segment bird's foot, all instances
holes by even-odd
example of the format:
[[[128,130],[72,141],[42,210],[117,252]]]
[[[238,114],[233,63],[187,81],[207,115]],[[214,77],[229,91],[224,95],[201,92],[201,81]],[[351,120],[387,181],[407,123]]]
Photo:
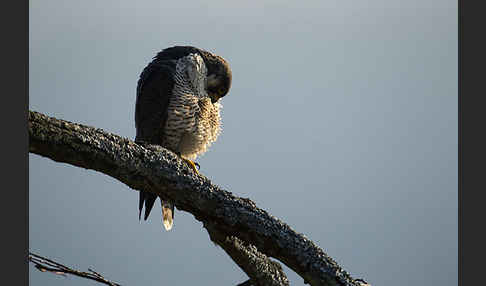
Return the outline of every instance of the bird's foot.
[[[198,163],[191,160],[187,159],[183,157],[182,157],[180,152],[176,152],[176,153],[188,166],[190,168],[197,174],[199,174],[198,170],[200,169],[200,165]]]
[[[183,161],[197,174],[199,174],[198,169],[200,169],[200,165],[198,163],[185,158],[182,158]]]

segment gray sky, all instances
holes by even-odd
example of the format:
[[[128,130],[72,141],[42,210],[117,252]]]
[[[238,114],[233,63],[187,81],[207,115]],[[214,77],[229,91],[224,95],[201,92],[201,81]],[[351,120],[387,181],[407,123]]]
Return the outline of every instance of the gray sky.
[[[233,72],[233,85],[228,96],[223,99],[223,133],[208,152],[198,159],[202,172],[215,183],[239,196],[247,197],[312,240],[356,278],[363,278],[374,285],[457,285],[457,88],[457,1],[442,0],[300,1],[76,1],[46,0],[30,1],[29,108],[55,117],[93,126],[133,139],[135,134],[134,119],[135,89],[140,72],[159,50],[177,44],[189,44],[215,52],[230,61]],[[231,285],[246,280],[246,276],[221,249],[210,243],[207,233],[191,214],[176,210],[174,228],[170,233],[163,230],[158,201],[148,222],[138,222],[138,193],[112,178],[96,172],[62,164],[31,154],[29,158],[29,250],[84,270],[91,268],[124,285]],[[30,265],[30,285],[99,285],[76,277],[65,278],[39,272]],[[300,277],[286,268],[291,285],[305,285]]]

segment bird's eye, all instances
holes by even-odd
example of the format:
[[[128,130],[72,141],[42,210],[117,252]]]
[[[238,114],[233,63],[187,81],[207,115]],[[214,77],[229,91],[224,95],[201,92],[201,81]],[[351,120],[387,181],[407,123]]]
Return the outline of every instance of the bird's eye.
[[[225,94],[226,90],[224,87],[220,87],[218,90],[218,94],[221,95]]]

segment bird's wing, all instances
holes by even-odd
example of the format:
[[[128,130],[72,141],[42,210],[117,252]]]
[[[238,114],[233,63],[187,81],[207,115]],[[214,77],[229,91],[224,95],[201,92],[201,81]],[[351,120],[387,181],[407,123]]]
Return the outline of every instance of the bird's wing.
[[[167,116],[167,110],[174,83],[174,78],[177,62],[180,58],[184,57],[191,53],[199,53],[199,49],[189,46],[175,46],[163,50],[156,55],[153,60],[143,71],[140,76],[137,87],[137,94],[135,116],[135,121],[137,132],[135,142],[144,141],[151,144],[161,144],[161,137]]]
[[[163,132],[167,118],[167,111],[173,88],[176,62],[173,60],[154,60],[145,68],[140,76],[137,87],[137,92],[135,114],[136,136],[135,141],[151,144],[161,145]],[[157,196],[151,193],[140,191],[139,204],[139,219],[144,205],[145,205],[144,221],[147,219],[156,200]]]
[[[167,111],[174,84],[173,76],[175,72],[175,63],[172,61],[165,61],[161,62],[151,62],[143,71],[138,82],[135,115],[135,123],[137,131],[135,141],[161,145],[162,133],[167,117]]]

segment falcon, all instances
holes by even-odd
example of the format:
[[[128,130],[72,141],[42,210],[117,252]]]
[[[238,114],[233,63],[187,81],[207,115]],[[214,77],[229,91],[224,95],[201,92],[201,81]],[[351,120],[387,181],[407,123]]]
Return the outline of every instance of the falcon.
[[[220,114],[221,106],[220,99],[226,95],[230,89],[232,78],[231,70],[227,61],[221,57],[210,52],[191,46],[176,46],[161,50],[143,70],[138,81],[135,111],[135,119],[136,135],[135,142],[145,144],[159,145],[176,153],[197,173],[196,164],[192,160],[204,153],[217,138],[221,130],[221,119]],[[140,191],[139,204],[139,220],[144,206],[145,207],[144,220],[148,218],[158,196],[151,193]],[[161,197],[163,225],[167,231],[172,228],[174,216],[174,203]]]

